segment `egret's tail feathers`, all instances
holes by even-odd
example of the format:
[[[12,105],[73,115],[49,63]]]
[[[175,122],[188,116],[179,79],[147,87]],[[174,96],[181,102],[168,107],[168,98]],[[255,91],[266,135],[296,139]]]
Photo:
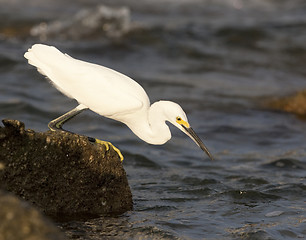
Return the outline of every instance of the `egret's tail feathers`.
[[[29,49],[28,50],[24,55],[25,58],[28,59],[28,63],[36,67],[38,71],[42,74],[47,76],[51,73],[51,69],[52,63],[57,62],[64,54],[54,47],[40,44],[35,44]]]
[[[67,90],[69,83],[67,83],[62,79],[66,76],[65,73],[65,68],[69,68],[70,61],[71,57],[68,57],[53,46],[49,46],[41,44],[35,44],[23,55],[28,61],[29,64],[35,66],[40,73],[44,75],[49,79],[51,83],[53,83],[56,88],[67,96],[73,98]]]

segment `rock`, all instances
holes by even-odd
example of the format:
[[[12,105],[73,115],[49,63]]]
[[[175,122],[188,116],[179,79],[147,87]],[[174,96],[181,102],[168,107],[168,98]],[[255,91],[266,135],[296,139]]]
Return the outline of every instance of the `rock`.
[[[107,151],[105,145],[98,144],[89,142],[87,137],[65,132],[54,132],[50,131],[42,133],[31,130],[25,130],[24,124],[16,120],[3,120],[4,127],[0,127],[0,188],[12,192],[36,206],[48,215],[55,216],[93,215],[110,214],[120,214],[132,209],[132,196],[124,169],[117,153],[111,148]]]
[[[269,99],[265,101],[265,106],[271,109],[283,111],[295,114],[299,116],[299,117],[306,118],[306,90],[303,90],[298,92],[291,96],[288,96],[280,98],[273,99]]]
[[[38,210],[31,206],[27,203],[21,200],[12,194],[0,190],[0,232],[0,239],[7,240],[30,240],[34,239],[47,240],[64,240],[65,238],[63,233],[48,219],[41,214]]]

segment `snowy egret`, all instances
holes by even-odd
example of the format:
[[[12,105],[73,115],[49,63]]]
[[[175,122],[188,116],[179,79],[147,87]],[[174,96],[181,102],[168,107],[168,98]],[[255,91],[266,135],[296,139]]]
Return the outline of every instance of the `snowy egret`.
[[[105,117],[119,121],[125,124],[142,140],[150,144],[158,145],[166,143],[171,137],[171,132],[166,122],[168,121],[185,133],[208,155],[210,159],[213,159],[208,149],[190,126],[185,113],[178,104],[170,101],[159,101],[154,103],[150,106],[149,98],[143,88],[136,82],[130,78],[120,73],[105,67],[75,59],[66,54],[64,54],[54,47],[41,44],[34,44],[24,55],[31,65],[35,66],[40,73],[48,77],[57,89],[70,98],[76,99],[79,104],[77,107],[67,113],[52,121],[48,125],[50,129],[54,131],[61,130],[64,123],[84,110],[89,109]],[[119,155],[122,161],[123,157],[119,149],[115,148],[111,143],[97,140],[100,143],[112,146]]]

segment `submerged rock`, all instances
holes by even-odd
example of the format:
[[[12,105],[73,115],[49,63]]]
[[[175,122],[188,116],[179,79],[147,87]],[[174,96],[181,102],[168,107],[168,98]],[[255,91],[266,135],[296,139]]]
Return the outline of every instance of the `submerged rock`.
[[[12,192],[36,206],[48,215],[59,215],[64,216],[90,214],[90,215],[111,214],[119,214],[132,209],[132,197],[127,178],[118,154],[110,147],[108,151],[104,145],[89,142],[87,137],[65,132],[54,132],[50,131],[42,133],[31,130],[25,130],[24,124],[16,120],[3,120],[4,127],[0,127],[0,188]]]
[[[63,240],[65,239],[64,235],[50,220],[45,217],[36,209],[32,206],[16,197],[15,195],[0,190],[0,239],[13,240],[29,240],[33,239],[46,240]]]
[[[298,92],[291,96],[284,97],[275,99],[270,99],[265,101],[266,108],[267,107],[276,110],[284,111],[298,115],[299,117],[306,118],[306,90],[303,90]]]

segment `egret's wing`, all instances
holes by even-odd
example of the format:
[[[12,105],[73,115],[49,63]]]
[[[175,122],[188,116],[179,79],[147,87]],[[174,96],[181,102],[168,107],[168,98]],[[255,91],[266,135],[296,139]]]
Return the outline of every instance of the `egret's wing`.
[[[149,106],[149,100],[145,92],[141,86],[129,77],[108,68],[78,60],[62,53],[54,47],[44,45],[36,44],[24,54],[31,65],[37,67],[38,71],[49,78],[54,85],[63,93],[69,97],[75,99],[80,103],[88,107],[92,110],[104,116],[109,116],[127,113],[135,111],[140,108]]]

